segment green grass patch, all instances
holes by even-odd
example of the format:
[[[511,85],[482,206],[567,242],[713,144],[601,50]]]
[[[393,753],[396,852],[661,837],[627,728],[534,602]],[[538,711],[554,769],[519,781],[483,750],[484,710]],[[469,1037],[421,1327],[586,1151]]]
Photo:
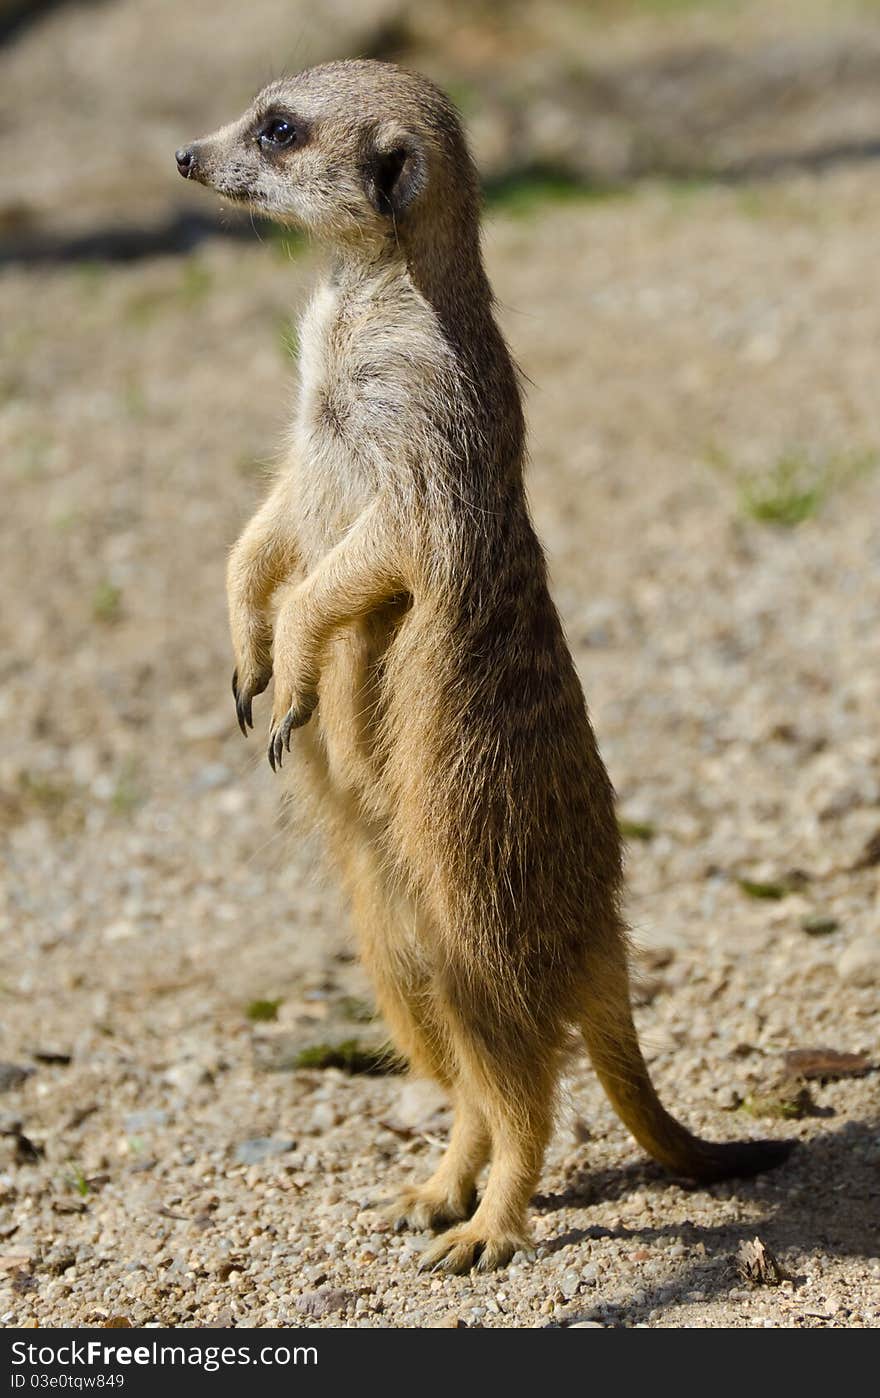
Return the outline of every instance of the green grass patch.
[[[351,1022],[364,1024],[372,1022],[375,1018],[375,1012],[373,1006],[366,1001],[354,996],[346,996],[341,999],[339,1007],[343,1016]]]
[[[107,579],[102,579],[96,586],[93,592],[91,602],[92,615],[94,620],[102,624],[111,624],[117,621],[121,615],[122,599],[121,589]]]
[[[489,212],[499,212],[515,217],[528,217],[548,207],[579,202],[600,201],[623,197],[631,192],[623,185],[594,184],[581,179],[569,172],[542,167],[535,167],[501,175],[484,183],[484,203]]]
[[[283,1001],[279,999],[255,999],[248,1004],[245,1012],[248,1019],[255,1023],[277,1022],[279,1009]]]
[[[743,893],[756,900],[779,901],[787,897],[792,891],[791,885],[784,881],[758,881],[745,878],[739,878],[736,882]]]
[[[76,1167],[72,1174],[68,1178],[68,1183],[82,1199],[88,1198],[90,1191],[90,1186],[89,1181],[81,1167]]]
[[[622,839],[631,841],[635,840],[645,842],[652,840],[656,834],[656,828],[651,822],[643,822],[624,819],[618,819],[618,828]]]
[[[778,461],[769,473],[741,481],[739,488],[740,507],[747,516],[761,522],[790,527],[801,523],[815,514],[823,502],[829,490],[829,485],[820,473],[804,470],[804,463],[796,457],[786,456]]]
[[[736,487],[739,512],[749,520],[782,528],[793,528],[818,514],[833,493],[847,486],[876,466],[876,451],[858,451],[815,455],[805,450],[793,448],[783,453],[765,469],[737,469],[723,453],[715,452],[710,455],[710,464],[732,478]]]
[[[756,1119],[798,1120],[815,1114],[815,1104],[808,1088],[801,1083],[782,1083],[777,1087],[768,1091],[753,1093],[746,1097],[738,1109]]]
[[[804,917],[801,921],[802,930],[810,936],[818,937],[831,935],[839,929],[840,924],[838,919],[823,914],[811,914]]]
[[[110,807],[116,815],[129,818],[145,799],[145,793],[137,778],[137,766],[134,760],[128,759],[119,770],[110,799]]]
[[[403,1071],[403,1065],[390,1044],[375,1046],[362,1044],[358,1039],[353,1038],[333,1044],[321,1043],[307,1047],[297,1054],[293,1063],[294,1068],[324,1069],[337,1068],[350,1074],[381,1075],[397,1074]]]

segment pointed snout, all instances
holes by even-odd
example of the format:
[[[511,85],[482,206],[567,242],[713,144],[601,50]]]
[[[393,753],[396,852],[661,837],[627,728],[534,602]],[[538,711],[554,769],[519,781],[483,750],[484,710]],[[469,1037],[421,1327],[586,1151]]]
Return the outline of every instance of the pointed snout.
[[[198,167],[197,154],[194,146],[179,148],[175,153],[178,171],[182,177],[188,179],[195,175]]]

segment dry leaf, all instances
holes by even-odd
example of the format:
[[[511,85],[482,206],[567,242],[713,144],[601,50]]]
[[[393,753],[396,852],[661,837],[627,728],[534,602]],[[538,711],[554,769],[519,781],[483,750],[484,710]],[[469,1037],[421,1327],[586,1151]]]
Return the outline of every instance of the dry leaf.
[[[783,1272],[777,1260],[757,1235],[751,1240],[745,1240],[740,1244],[737,1254],[737,1269],[743,1280],[753,1285],[765,1285],[772,1286],[779,1285],[784,1278]]]
[[[833,1079],[845,1077],[860,1076],[867,1072],[872,1065],[865,1055],[843,1052],[828,1048],[792,1050],[785,1054],[784,1065],[787,1073],[806,1079]]]

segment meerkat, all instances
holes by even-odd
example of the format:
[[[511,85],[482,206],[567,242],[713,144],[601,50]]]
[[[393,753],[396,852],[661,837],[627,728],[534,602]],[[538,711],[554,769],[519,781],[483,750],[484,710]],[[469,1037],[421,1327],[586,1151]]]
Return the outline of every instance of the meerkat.
[[[518,374],[498,326],[481,252],[479,183],[458,116],[448,97],[423,76],[378,61],[345,61],[317,67],[265,87],[244,116],[175,154],[181,174],[330,246],[330,265],[301,321],[298,400],[286,458],[272,490],[231,551],[227,577],[237,716],[243,734],[253,727],[253,700],[274,680],[268,758],[276,772],[293,750],[292,798],[320,823],[348,896],[361,953],[394,1041],[414,1069],[442,1083],[455,1106],[450,1142],[434,1175],[403,1192],[389,1212],[398,1225],[439,1231],[421,1266],[456,1272],[495,1268],[529,1245],[527,1211],[551,1133],[561,1067],[577,1030],[615,1110],[643,1148],[670,1171],[701,1181],[749,1175],[781,1163],[791,1143],[761,1140],[714,1144],[693,1136],[664,1109],[651,1083],[632,1021],[628,942],[621,910],[622,859],[612,786],[599,753],[524,494],[524,420]],[[490,1173],[478,1203],[475,1186],[485,1165]]]

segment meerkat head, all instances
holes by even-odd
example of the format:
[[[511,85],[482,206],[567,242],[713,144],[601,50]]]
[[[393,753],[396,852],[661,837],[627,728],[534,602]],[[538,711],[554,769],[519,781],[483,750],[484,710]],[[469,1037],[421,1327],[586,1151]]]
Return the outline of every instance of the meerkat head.
[[[478,198],[475,172],[455,110],[449,99],[426,78],[388,63],[362,60],[327,64],[275,82],[264,89],[241,118],[175,153],[180,173],[275,220],[299,227],[323,239],[370,249],[378,242],[406,240],[418,228],[429,229],[432,240],[478,221]]]

